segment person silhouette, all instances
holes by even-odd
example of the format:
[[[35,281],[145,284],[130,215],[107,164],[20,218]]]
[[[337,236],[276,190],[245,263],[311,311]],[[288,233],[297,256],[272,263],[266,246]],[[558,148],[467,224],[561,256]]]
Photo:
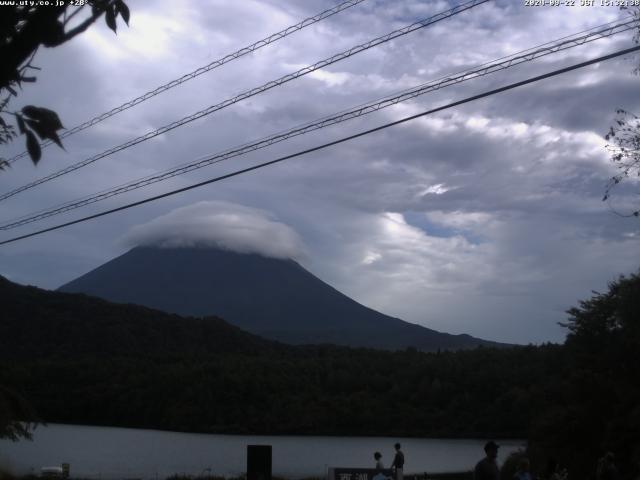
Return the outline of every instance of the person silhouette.
[[[476,464],[474,471],[474,480],[499,480],[500,475],[497,463],[497,455],[499,446],[494,441],[490,441],[485,444],[484,449],[486,456]]]
[[[393,462],[391,466],[395,474],[395,480],[403,480],[403,467],[405,462],[405,458],[403,453],[401,450],[401,444],[397,442],[394,446],[396,451]]]

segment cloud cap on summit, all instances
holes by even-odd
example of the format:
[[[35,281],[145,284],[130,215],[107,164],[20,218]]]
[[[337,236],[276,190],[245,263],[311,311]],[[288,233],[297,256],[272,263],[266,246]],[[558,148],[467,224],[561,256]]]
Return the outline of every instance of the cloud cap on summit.
[[[269,257],[283,259],[300,259],[306,256],[303,242],[299,235],[289,226],[277,220],[273,214],[264,210],[222,201],[202,201],[191,205],[175,209],[150,221],[134,227],[122,238],[122,242],[129,246],[155,246],[165,248],[188,247],[211,247],[220,248],[240,253],[254,253]]]

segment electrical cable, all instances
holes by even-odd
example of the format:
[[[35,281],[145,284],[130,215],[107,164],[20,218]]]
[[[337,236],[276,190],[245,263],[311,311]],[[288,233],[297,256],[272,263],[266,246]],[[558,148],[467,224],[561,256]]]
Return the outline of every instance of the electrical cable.
[[[8,192],[0,195],[0,201],[5,200],[13,196],[93,163],[101,159],[167,132],[246,99],[303,76],[361,52],[423,28],[487,2],[491,0],[471,0],[445,11],[364,43],[309,66],[303,68],[260,86],[244,92],[224,101],[164,126],[110,149],[69,166],[65,168]]]
[[[256,141],[244,144],[213,155],[209,155],[174,168],[114,187],[80,199],[68,202],[17,218],[0,225],[0,230],[8,230],[63,213],[121,194],[159,182],[266,147],[303,134],[366,115],[433,91],[509,68],[538,58],[633,29],[639,25],[637,19],[617,24],[608,23],[604,26],[594,27],[585,35],[576,35],[565,37],[559,41],[545,43],[543,48],[535,47],[517,53],[460,73],[443,77],[391,96],[355,107]]]
[[[342,138],[314,147],[236,171],[185,187],[174,190],[115,208],[84,217],[6,240],[0,242],[0,246],[66,227],[128,209],[197,188],[281,162],[355,139],[434,113],[506,91],[578,69],[640,50],[640,46],[635,46],[564,68],[491,90],[423,112]]]
[[[284,38],[294,33],[365,1],[366,0],[347,0],[334,7],[307,18],[298,23],[251,44],[184,75],[176,79],[172,80],[125,103],[65,131],[59,135],[60,140],[65,138],[88,128],[164,92],[182,84],[212,70],[232,61],[254,52],[259,49]],[[12,163],[28,155],[27,150],[11,158],[7,162]],[[41,148],[45,148],[54,143],[49,139],[40,144]]]

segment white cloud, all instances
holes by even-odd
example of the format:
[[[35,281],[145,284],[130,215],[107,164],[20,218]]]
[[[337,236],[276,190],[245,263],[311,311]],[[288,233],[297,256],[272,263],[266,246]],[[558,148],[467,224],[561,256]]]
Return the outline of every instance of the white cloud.
[[[421,196],[432,194],[439,195],[441,195],[451,190],[451,187],[448,187],[441,183],[437,184],[431,185],[430,186],[426,188],[421,192],[418,194]]]
[[[44,286],[56,286],[122,253],[113,240],[131,228],[126,241],[184,245],[207,244],[281,257],[301,255],[303,236],[312,262],[310,270],[369,306],[440,330],[508,341],[560,340],[556,322],[564,319],[563,311],[612,279],[637,267],[638,222],[634,219],[618,219],[599,201],[612,170],[602,140],[617,107],[640,111],[636,78],[628,74],[637,60],[613,61],[488,98],[275,166],[135,209],[7,246],[0,254],[0,267],[14,278]],[[566,9],[561,16],[552,8],[532,9],[511,0],[496,0],[277,88],[110,157],[0,204],[2,218],[22,215],[148,175],[213,152],[221,151],[439,77],[603,23],[621,15],[618,9],[606,7]],[[25,85],[13,108],[32,103],[57,110],[67,128],[336,4],[328,0],[309,1],[131,0],[131,28],[120,24],[117,37],[102,22],[62,47],[40,50],[35,64],[40,67],[37,83]],[[361,4],[156,97],[64,141],[67,152],[49,147],[36,169],[26,160],[2,176],[7,191],[282,75],[451,6],[450,2],[380,0]],[[64,221],[197,182],[261,161],[285,155],[519,80],[627,46],[628,38],[590,44],[430,94],[372,115],[311,134],[129,194],[68,214]],[[633,187],[617,195],[613,206],[623,210],[638,198]],[[24,145],[18,140],[2,156],[20,152]],[[227,203],[208,201],[212,191]]]
[[[272,214],[266,211],[227,202],[215,201],[204,201],[185,207],[181,207],[141,225],[133,227],[122,241],[129,246],[150,245],[169,248],[178,247],[213,247],[222,248],[241,253],[256,253],[267,257],[299,259],[305,257],[305,249],[299,236],[292,228],[276,220]]]
[[[331,72],[327,70],[320,69],[313,72],[309,75],[310,77],[323,82],[329,87],[341,86],[351,78],[351,75],[345,72]]]

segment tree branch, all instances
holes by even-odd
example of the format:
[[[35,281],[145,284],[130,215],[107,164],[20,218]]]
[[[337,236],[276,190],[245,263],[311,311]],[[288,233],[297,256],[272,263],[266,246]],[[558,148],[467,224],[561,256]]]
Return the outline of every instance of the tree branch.
[[[81,5],[83,6],[78,7],[74,12],[67,17],[65,18],[64,23],[65,26],[71,21],[73,17],[79,13],[83,9],[85,5]],[[66,14],[66,9],[65,12]]]
[[[73,29],[66,32],[61,42],[54,46],[64,43],[79,34],[83,32],[97,20],[115,1],[110,1],[102,7],[95,10],[89,18]]]

